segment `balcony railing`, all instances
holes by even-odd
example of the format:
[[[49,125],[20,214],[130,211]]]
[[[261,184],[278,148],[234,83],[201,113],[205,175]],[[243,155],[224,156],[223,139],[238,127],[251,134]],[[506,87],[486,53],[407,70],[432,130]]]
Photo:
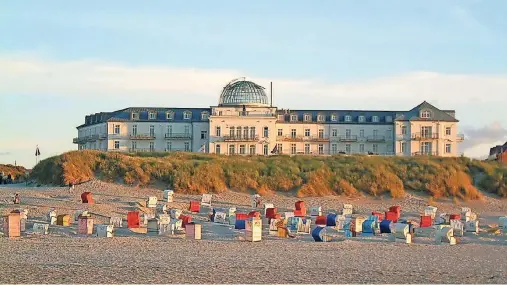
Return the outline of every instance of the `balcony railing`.
[[[130,137],[131,136],[127,136],[123,134],[112,133],[107,135],[110,136],[108,137],[115,139],[125,139]]]
[[[219,112],[215,112],[212,114],[213,116],[228,117],[235,117],[239,116],[244,117],[276,117],[276,115],[271,113],[265,114],[267,113],[258,113],[246,111],[246,112],[241,111],[239,112],[232,112],[229,114],[227,114],[224,112],[220,114]]]
[[[98,140],[99,139],[100,140],[104,140],[108,138],[108,135],[106,134],[99,134]]]
[[[152,148],[129,148],[129,150],[127,151],[135,153],[140,152],[156,152],[156,149]]]
[[[164,149],[165,152],[188,152],[192,151],[190,149],[178,148],[172,148],[170,149]]]
[[[218,139],[219,141],[223,141],[225,142],[230,141],[234,141],[238,142],[242,141],[246,142],[247,141],[257,141],[259,140],[259,136],[255,135],[256,136],[236,136],[226,135],[228,136],[223,136]]]
[[[298,142],[303,141],[303,136],[296,136],[287,135],[283,136],[277,136],[277,141],[287,141]]]
[[[98,138],[99,140],[99,135],[92,135],[90,136],[85,136],[74,138],[73,139],[73,143],[76,144],[83,144],[87,142],[92,142],[97,140]]]
[[[320,135],[314,136],[297,136],[288,135],[284,136],[278,136],[277,139],[279,141],[295,141],[293,142],[302,141],[313,141],[317,142],[322,141],[322,142],[329,141],[329,137],[327,136],[318,136]]]
[[[458,134],[456,138],[456,141],[459,142],[463,142],[465,139],[464,134]]]
[[[396,137],[397,140],[409,140],[411,139],[411,135],[409,134],[397,134]]]
[[[136,133],[138,134],[130,134],[129,137],[132,140],[152,140],[156,138],[155,135],[156,134],[150,133],[146,134],[142,134]]]
[[[299,155],[319,155],[319,154],[318,151],[311,151],[307,152],[303,149],[297,149],[295,153],[292,152],[292,150],[286,151],[282,154]],[[320,154],[320,155],[324,155],[324,153]]]
[[[385,136],[382,136],[375,135],[371,136],[367,136],[366,140],[369,142],[384,142],[386,141]]]
[[[165,135],[165,139],[178,140],[188,140],[192,138],[192,135],[189,133],[166,133]]]
[[[86,141],[91,142],[98,140],[99,136],[100,135],[95,134],[93,135],[89,135],[91,136],[86,137]]]
[[[339,141],[344,142],[356,142],[358,139],[357,135],[351,135],[347,136],[341,136],[339,137]]]
[[[411,137],[412,140],[431,140],[438,139],[439,137],[438,133],[413,133]]]
[[[414,152],[413,151],[412,156],[437,156],[437,152]]]

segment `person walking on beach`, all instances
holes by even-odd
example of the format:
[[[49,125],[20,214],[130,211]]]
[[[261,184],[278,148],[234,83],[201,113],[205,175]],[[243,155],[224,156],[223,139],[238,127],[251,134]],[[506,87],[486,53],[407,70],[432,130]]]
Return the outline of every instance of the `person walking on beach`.
[[[14,202],[13,200],[14,204],[20,204],[20,198],[18,193],[16,193],[14,197]]]

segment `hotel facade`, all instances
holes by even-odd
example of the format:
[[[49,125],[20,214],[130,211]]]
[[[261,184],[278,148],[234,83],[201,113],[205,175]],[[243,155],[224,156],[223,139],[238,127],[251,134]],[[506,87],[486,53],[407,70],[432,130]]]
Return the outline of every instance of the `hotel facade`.
[[[323,155],[346,154],[392,155],[403,156],[428,155],[448,157],[458,156],[458,144],[464,140],[464,136],[458,133],[458,121],[453,110],[441,110],[425,102],[407,111],[322,110],[301,110],[281,109],[271,106],[265,88],[250,81],[242,79],[232,81],[223,88],[218,105],[207,108],[145,108],[133,107],[111,112],[96,113],[85,117],[85,123],[77,127],[78,135],[73,141],[77,145],[79,150],[90,149],[106,151],[137,152],[172,152],[176,151],[213,153],[228,155]]]

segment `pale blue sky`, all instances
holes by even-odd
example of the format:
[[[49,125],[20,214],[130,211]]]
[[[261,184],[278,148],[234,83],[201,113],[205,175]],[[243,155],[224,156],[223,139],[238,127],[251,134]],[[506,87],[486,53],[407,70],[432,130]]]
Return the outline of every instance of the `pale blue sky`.
[[[507,120],[500,105],[507,92],[507,1],[480,0],[432,1],[300,1],[228,1],[14,1],[0,0],[0,65],[0,96],[2,100],[0,112],[0,163],[18,162],[32,167],[35,144],[39,144],[44,157],[77,148],[71,142],[86,114],[133,106],[202,107],[216,104],[220,88],[236,75],[244,75],[256,79],[266,87],[271,79],[275,85],[275,102],[279,107],[304,108],[410,109],[425,99],[443,109],[456,109],[464,133],[471,136],[464,150],[468,155],[479,156],[488,151],[487,145],[506,140]]]

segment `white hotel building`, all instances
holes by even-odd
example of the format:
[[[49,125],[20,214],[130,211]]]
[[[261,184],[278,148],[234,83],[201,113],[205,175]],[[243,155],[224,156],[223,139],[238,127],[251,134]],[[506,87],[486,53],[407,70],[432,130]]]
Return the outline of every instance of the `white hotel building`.
[[[281,109],[271,106],[263,87],[249,81],[235,79],[224,87],[218,105],[207,108],[143,108],[133,107],[111,112],[102,112],[87,116],[83,125],[77,127],[79,136],[72,141],[81,149],[93,149],[105,151],[144,152],[169,152],[173,151],[204,152],[231,155],[274,155],[278,154],[301,155],[364,154],[409,156],[418,155],[430,155],[452,157],[458,155],[458,144],[464,140],[464,136],[458,133],[458,121],[453,110],[441,110],[425,102],[407,111],[322,110],[297,110]]]

